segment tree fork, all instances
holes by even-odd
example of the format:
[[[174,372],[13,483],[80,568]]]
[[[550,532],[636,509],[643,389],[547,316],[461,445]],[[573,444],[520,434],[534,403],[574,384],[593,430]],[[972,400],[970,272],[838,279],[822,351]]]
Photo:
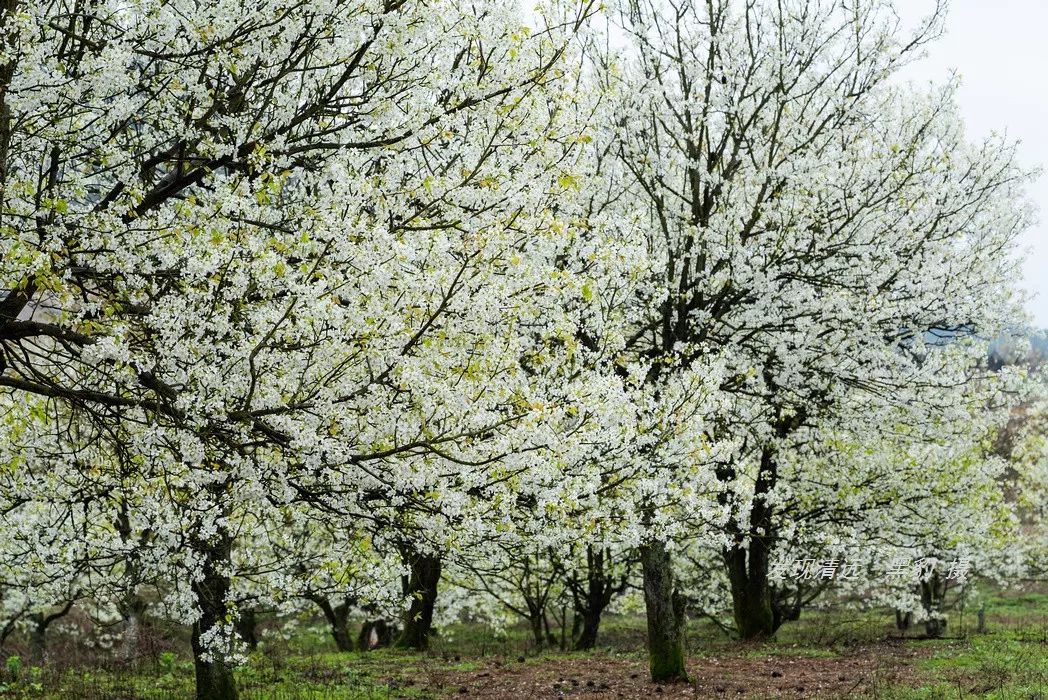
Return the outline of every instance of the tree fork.
[[[348,626],[349,604],[345,601],[334,606],[324,597],[318,595],[313,598],[314,602],[320,607],[329,625],[337,650],[344,652],[353,651],[353,645]]]
[[[589,650],[596,646],[602,615],[614,595],[623,593],[628,579],[624,575],[618,586],[612,581],[611,566],[611,551],[587,545],[587,577],[585,590],[580,592],[573,586],[573,593],[575,600],[575,625],[577,629],[573,630],[575,641],[573,648],[577,650]]]

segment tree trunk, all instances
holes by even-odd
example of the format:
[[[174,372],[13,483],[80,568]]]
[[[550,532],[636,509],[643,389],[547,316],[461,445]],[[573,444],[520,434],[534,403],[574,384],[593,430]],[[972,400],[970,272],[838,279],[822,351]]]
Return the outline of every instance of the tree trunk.
[[[926,635],[930,637],[939,637],[944,633],[947,626],[947,620],[940,616],[944,607],[946,587],[946,580],[941,577],[939,573],[935,570],[927,580],[923,580],[920,585],[922,605],[925,612],[928,616],[925,622]]]
[[[558,622],[560,626],[560,639],[559,646],[560,650],[565,651],[568,649],[568,643],[569,639],[568,634],[568,609],[566,604],[562,602]]]
[[[138,658],[138,648],[141,631],[140,627],[141,623],[138,612],[132,610],[125,613],[123,620],[123,632],[121,636],[121,641],[118,653],[119,660],[129,663],[133,663]]]
[[[535,644],[537,649],[541,649],[545,648],[546,644],[543,627],[543,617],[541,611],[535,611],[531,610],[528,620]]]
[[[241,610],[237,625],[238,632],[241,638],[250,650],[254,650],[258,647],[257,616],[256,611],[251,608]]]
[[[895,614],[896,626],[899,631],[905,631],[909,629],[912,623],[912,612],[908,611],[904,613],[902,610],[896,609]]]
[[[395,627],[388,625],[384,619],[379,618],[375,620],[365,622],[362,626],[357,639],[357,646],[360,651],[365,651],[392,646],[394,642],[393,636],[395,632]]]
[[[60,609],[50,614],[42,613],[37,613],[30,616],[32,627],[30,634],[30,656],[33,662],[38,665],[44,662],[47,650],[46,641],[46,632],[51,623],[69,614],[75,601],[70,600]]]
[[[18,0],[0,0],[0,36],[5,37],[0,43],[0,52],[9,57],[0,61],[0,209],[2,209],[7,196],[8,183],[9,153],[13,133],[12,114],[6,97],[17,67],[15,59],[18,55],[17,42],[17,33],[8,30],[10,19],[15,17],[19,5]],[[2,309],[0,315],[7,316],[12,319],[16,318],[21,310],[21,305],[16,308]],[[4,301],[15,301],[19,298],[13,292],[5,297]],[[3,372],[4,356],[0,353],[0,372]]]
[[[553,635],[546,611],[544,610],[542,614],[542,621],[547,644],[551,647],[556,646],[556,637]]]
[[[236,700],[238,696],[232,671],[220,650],[205,648],[202,639],[205,633],[225,622],[227,601],[231,583],[224,571],[231,555],[231,539],[227,536],[218,534],[219,542],[213,543],[196,543],[205,556],[203,564],[204,574],[203,578],[193,583],[192,587],[201,615],[192,627],[191,644],[193,653],[196,687],[196,700]]]
[[[754,640],[765,639],[774,633],[780,621],[776,619],[772,604],[768,576],[768,563],[766,550],[762,540],[755,538],[750,540],[748,550],[736,545],[725,551],[725,557],[731,589],[734,618],[739,637],[743,640]]]
[[[30,659],[34,665],[39,665],[44,662],[46,654],[46,633],[48,625],[47,617],[42,613],[38,613],[31,616],[32,627],[30,633]]]
[[[685,666],[685,620],[683,600],[676,588],[670,555],[664,542],[656,541],[640,548],[647,622],[647,634],[651,679],[656,682],[688,682]]]
[[[410,606],[404,617],[404,629],[395,644],[396,648],[423,650],[428,649],[429,638],[432,633],[432,620],[441,572],[441,560],[434,555],[413,554],[408,558],[411,571],[406,592],[411,598]]]
[[[581,617],[582,622],[581,626],[581,630],[574,644],[574,648],[576,651],[593,649],[596,645],[601,619],[601,610],[591,608],[582,612]]]
[[[571,635],[572,639],[578,639],[581,635],[584,624],[583,614],[577,609],[573,611]]]
[[[762,450],[760,469],[756,483],[750,515],[750,524],[743,543],[742,533],[737,533],[737,541],[725,550],[724,557],[730,582],[734,616],[737,632],[741,640],[757,640],[769,638],[782,622],[773,605],[769,579],[769,543],[771,531],[771,509],[766,500],[766,496],[774,486],[777,478],[777,468],[771,448],[766,448]]]
[[[132,592],[126,596],[120,607],[123,620],[123,631],[118,656],[123,662],[133,662],[138,658],[139,646],[142,624],[142,618],[146,609],[146,604],[138,595]]]
[[[313,599],[322,610],[329,626],[338,651],[345,652],[353,651],[352,640],[348,628],[349,605],[345,602],[332,606],[324,596],[318,596]]]
[[[588,650],[595,648],[602,615],[616,593],[621,593],[625,588],[625,576],[618,589],[613,582],[610,567],[610,552],[587,545],[587,577],[585,591],[580,592],[573,590],[575,601],[575,615],[576,625],[574,650]]]

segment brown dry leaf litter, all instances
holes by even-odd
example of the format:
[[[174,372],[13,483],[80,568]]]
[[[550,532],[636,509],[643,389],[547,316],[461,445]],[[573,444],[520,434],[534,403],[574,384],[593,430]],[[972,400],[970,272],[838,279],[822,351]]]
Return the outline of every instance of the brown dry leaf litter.
[[[509,700],[532,698],[773,698],[844,698],[860,696],[877,688],[914,678],[913,663],[918,657],[927,655],[927,650],[908,648],[902,644],[888,640],[874,644],[854,647],[835,657],[763,656],[756,649],[750,656],[724,655],[691,660],[688,667],[692,684],[655,684],[648,681],[645,660],[640,658],[598,655],[588,658],[559,658],[531,659],[524,663],[503,659],[479,662],[476,669],[469,671],[442,669],[437,659],[422,672],[418,685],[426,690],[447,693],[461,697]]]

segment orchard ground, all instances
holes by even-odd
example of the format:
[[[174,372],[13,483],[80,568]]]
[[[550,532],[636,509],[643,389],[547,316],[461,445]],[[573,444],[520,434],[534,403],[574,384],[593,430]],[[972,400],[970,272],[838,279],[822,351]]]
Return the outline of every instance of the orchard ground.
[[[343,700],[466,697],[506,700],[517,698],[648,698],[652,697],[755,698],[876,698],[895,699],[987,697],[994,698],[1048,698],[1048,585],[1039,585],[987,595],[985,633],[977,633],[975,611],[953,612],[945,639],[921,639],[919,626],[904,634],[895,629],[891,611],[814,610],[782,628],[771,642],[744,646],[726,637],[708,620],[693,621],[689,633],[691,685],[656,685],[647,681],[643,617],[609,616],[604,625],[599,650],[583,653],[536,650],[524,626],[497,636],[486,628],[463,626],[447,629],[426,654],[382,650],[338,654],[320,624],[306,624],[288,639],[270,634],[237,675],[243,700]],[[34,669],[17,654],[7,657],[0,695],[16,698],[159,699],[192,697],[192,666],[185,640],[154,627],[143,644],[145,658],[134,668],[101,664],[76,651],[77,643],[56,633],[50,644],[49,663]]]

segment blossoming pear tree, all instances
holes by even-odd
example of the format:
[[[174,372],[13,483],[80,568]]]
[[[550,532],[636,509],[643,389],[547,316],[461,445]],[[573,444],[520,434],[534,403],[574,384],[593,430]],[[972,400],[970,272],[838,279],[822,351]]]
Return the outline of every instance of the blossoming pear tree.
[[[1030,220],[1021,189],[1027,175],[1014,164],[1014,146],[996,138],[969,144],[953,104],[954,85],[919,92],[891,80],[940,30],[943,7],[912,31],[903,31],[891,2],[876,0],[845,4],[817,1],[732,3],[724,2],[626,2],[612,25],[619,42],[593,42],[592,52],[595,77],[616,100],[591,147],[619,163],[604,167],[599,191],[614,194],[599,207],[607,227],[620,227],[622,237],[640,237],[656,262],[648,291],[623,301],[637,306],[622,360],[647,366],[642,376],[654,397],[689,373],[713,379],[688,474],[641,451],[636,458],[665,483],[693,483],[696,494],[714,491],[714,508],[673,509],[668,498],[648,503],[673,522],[702,521],[708,534],[728,533],[720,551],[731,589],[736,627],[743,638],[766,637],[778,626],[770,595],[769,566],[788,512],[777,511],[790,487],[789,453],[814,441],[829,418],[856,417],[863,441],[890,427],[849,408],[866,402],[875,416],[883,407],[914,406],[914,416],[933,423],[957,418],[958,386],[973,381],[986,350],[976,342],[958,342],[952,352],[928,352],[941,339],[978,334],[990,338],[1018,317],[1018,298],[1013,292],[1015,239]],[[683,626],[666,537],[652,537],[643,557],[653,679],[684,678]]]

